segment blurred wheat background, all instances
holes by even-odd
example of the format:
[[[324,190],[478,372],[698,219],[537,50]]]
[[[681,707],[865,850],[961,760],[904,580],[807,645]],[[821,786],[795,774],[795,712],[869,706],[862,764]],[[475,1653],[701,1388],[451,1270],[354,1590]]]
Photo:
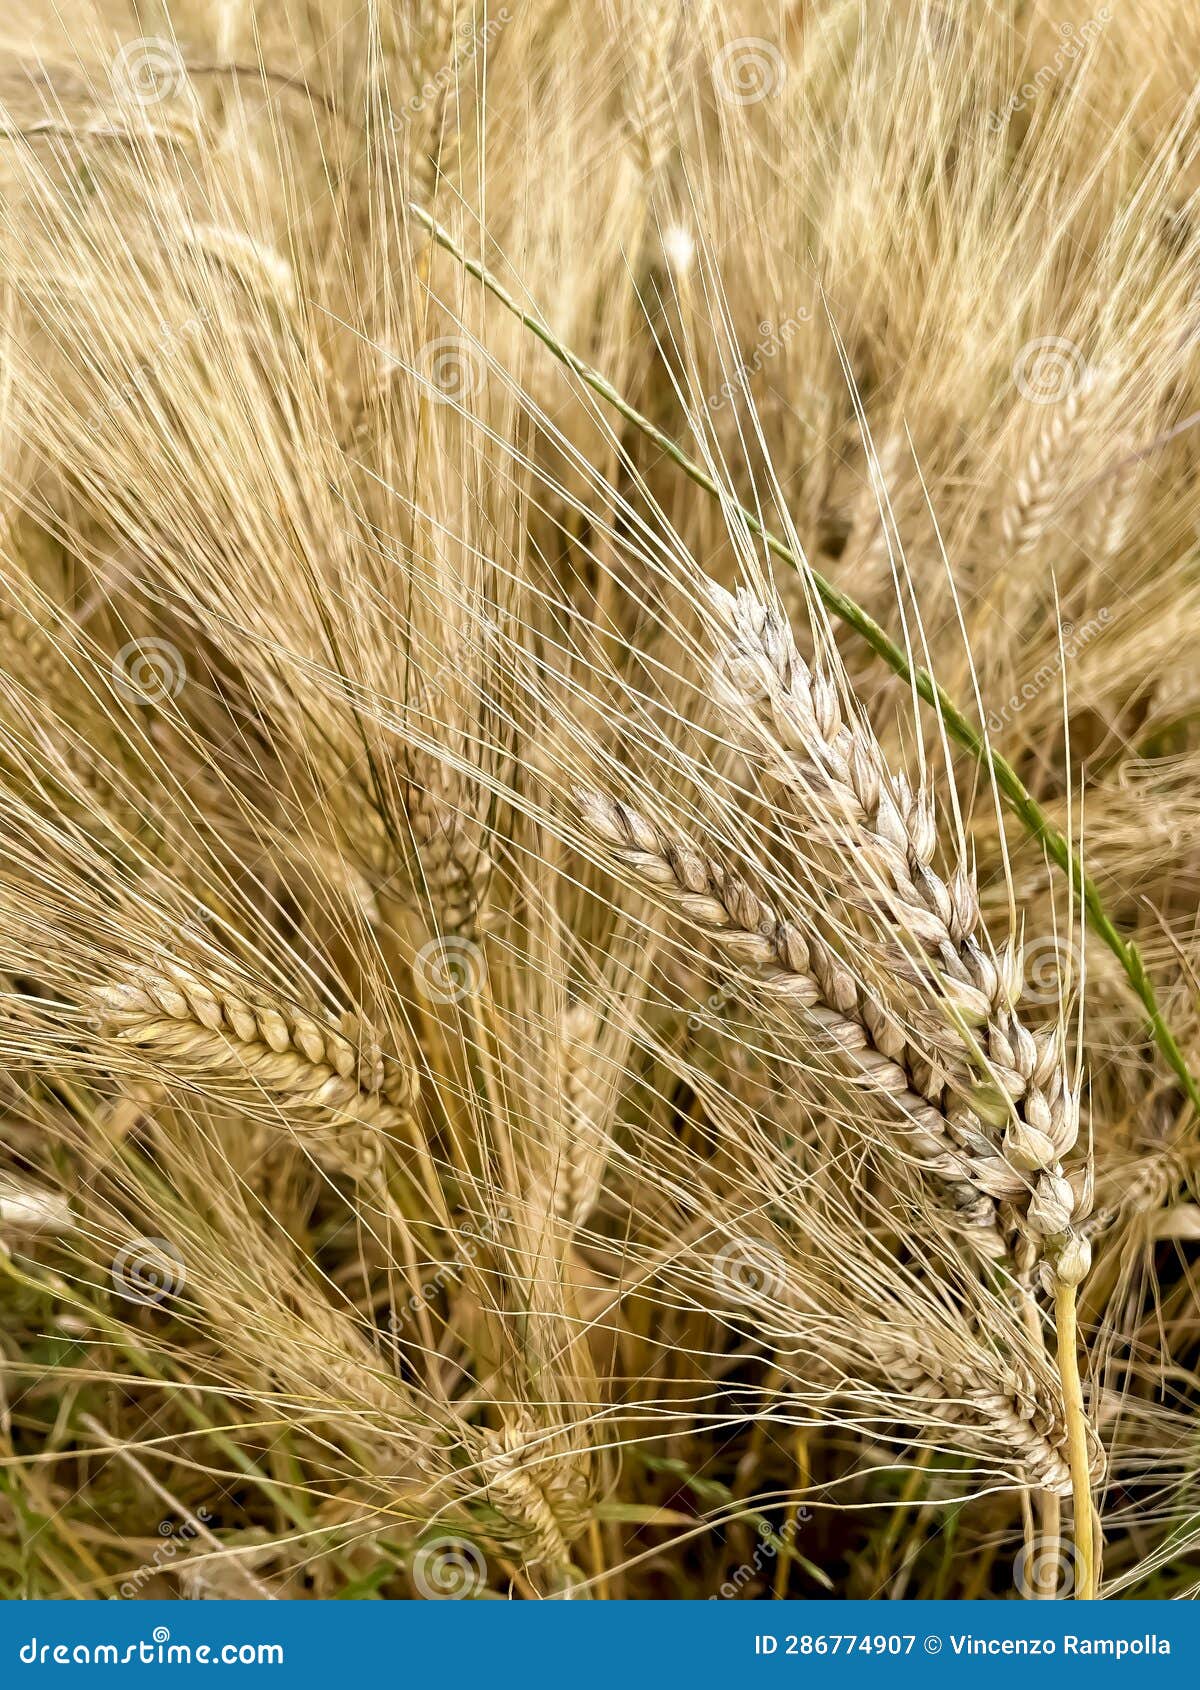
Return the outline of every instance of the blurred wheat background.
[[[1191,1],[547,0],[35,0],[0,28],[0,1578],[4,1596],[375,1598],[1193,1597],[1199,1588],[1200,665],[1200,124],[1193,81],[1200,17]]]

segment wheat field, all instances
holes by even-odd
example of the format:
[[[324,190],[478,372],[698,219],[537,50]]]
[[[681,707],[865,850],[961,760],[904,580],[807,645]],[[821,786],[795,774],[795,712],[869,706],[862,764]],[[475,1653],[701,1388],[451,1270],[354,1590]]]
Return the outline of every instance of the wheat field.
[[[1200,665],[1200,122],[1191,0],[507,0],[34,0],[0,28],[0,1588],[4,1597],[374,1599],[1189,1598],[1200,1592]]]

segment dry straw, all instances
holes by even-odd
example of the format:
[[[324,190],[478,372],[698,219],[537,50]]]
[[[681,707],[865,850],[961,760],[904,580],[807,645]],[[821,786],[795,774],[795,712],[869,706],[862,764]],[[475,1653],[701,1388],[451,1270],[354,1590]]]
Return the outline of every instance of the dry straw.
[[[5,1314],[2,1520],[46,1522],[0,1561],[0,1596],[118,1595],[164,1513],[205,1529],[179,1584],[229,1595],[239,1565],[269,1595],[421,1597],[434,1544],[495,1598],[1011,1594],[1070,1508],[1074,1594],[1196,1594],[1194,1159],[1200,705],[1185,630],[1196,617],[1197,226],[1181,212],[1200,177],[1189,81],[1162,47],[1188,24],[1182,0],[1111,18],[1068,64],[1047,0],[958,22],[936,6],[783,8],[629,0],[257,8],[175,0],[160,37],[117,40],[105,0],[34,1],[29,38],[0,70],[0,1275]],[[1074,372],[1070,392],[1029,388],[1044,348]],[[1012,65],[1045,63],[1034,98],[1013,103]],[[175,656],[163,687],[136,657],[141,641]]]

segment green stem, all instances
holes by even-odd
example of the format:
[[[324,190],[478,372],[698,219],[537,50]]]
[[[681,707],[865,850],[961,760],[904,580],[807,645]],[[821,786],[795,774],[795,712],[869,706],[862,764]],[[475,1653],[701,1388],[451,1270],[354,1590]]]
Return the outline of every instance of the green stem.
[[[1098,888],[1079,857],[1007,761],[976,728],[927,670],[914,666],[903,648],[858,604],[765,527],[753,512],[737,503],[733,507],[748,530],[761,539],[768,551],[809,579],[827,608],[850,628],[939,715],[947,733],[985,768],[1031,837],[1069,877],[1091,927],[1119,961],[1146,1014],[1155,1043],[1179,1081],[1194,1109],[1200,1114],[1200,1090],[1167,1023],[1138,949],[1121,935],[1105,909]],[[491,293],[563,363],[633,426],[647,437],[696,484],[728,506],[729,495],[680,445],[624,399],[606,378],[558,341],[548,328],[528,313],[480,262],[471,258],[421,206],[410,203],[410,210],[431,236]]]

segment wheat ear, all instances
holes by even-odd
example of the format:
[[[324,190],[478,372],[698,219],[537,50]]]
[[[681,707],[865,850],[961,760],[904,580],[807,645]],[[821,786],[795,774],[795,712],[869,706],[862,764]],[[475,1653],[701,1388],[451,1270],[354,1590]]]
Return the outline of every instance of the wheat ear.
[[[539,1147],[538,1162],[543,1165],[534,1173],[529,1199],[534,1212],[555,1216],[572,1233],[585,1223],[599,1199],[610,1148],[605,1102],[597,1081],[596,1069],[600,1019],[588,1004],[577,1001],[563,1012],[558,1039],[562,1131],[555,1134],[552,1145]]]
[[[385,1132],[399,1129],[409,1120],[419,1087],[415,1067],[366,1040],[350,1017],[339,1030],[292,1006],[264,1007],[221,985],[209,984],[183,968],[169,964],[163,972],[104,987],[98,995],[106,1023],[119,1041],[196,1078],[248,1080],[278,1104],[324,1118],[349,1120]]]
[[[889,1383],[937,1406],[938,1417],[959,1426],[965,1443],[986,1455],[988,1444],[998,1441],[1015,1452],[1018,1465],[1028,1483],[1059,1497],[1072,1495],[1072,1471],[1069,1452],[1070,1430],[1060,1411],[1044,1402],[1027,1371],[994,1357],[976,1367],[950,1364],[938,1366],[935,1345],[923,1346],[914,1342],[882,1347],[880,1355]],[[1103,1472],[1103,1453],[1093,1428],[1086,1426],[1088,1469],[1094,1479]]]
[[[409,209],[430,234],[563,364],[650,441],[694,483],[711,496],[745,531],[761,540],[764,550],[798,573],[831,613],[853,630],[937,715],[945,735],[965,748],[1012,807],[1026,831],[1041,844],[1078,893],[1089,924],[1116,957],[1148,1017],[1156,1044],[1193,1106],[1200,1113],[1200,1087],[1165,1016],[1142,957],[1134,945],[1122,936],[1108,913],[1097,886],[1080,857],[1016,773],[927,670],[916,667],[910,657],[860,605],[809,564],[803,556],[773,533],[755,511],[732,500],[730,493],[672,438],[622,396],[609,380],[567,347],[543,322],[522,307],[487,267],[469,256],[421,205],[410,204]]]
[[[990,1196],[1006,1204],[1028,1245],[1047,1267],[1048,1288],[1082,1281],[1090,1264],[1090,1245],[1075,1225],[1083,1204],[1063,1171],[1062,1159],[1075,1147],[1079,1131],[1079,1097],[1070,1080],[1061,1028],[1032,1032],[1015,1012],[1021,989],[1021,959],[1015,947],[992,948],[983,930],[975,878],[962,864],[947,883],[935,870],[936,827],[929,799],[889,770],[881,749],[864,721],[844,717],[834,682],[801,659],[786,619],[742,588],[734,595],[714,585],[711,596],[732,637],[720,665],[729,691],[766,725],[766,742],[780,778],[817,800],[809,825],[834,837],[860,859],[905,942],[923,952],[933,976],[934,1000],[943,1002],[946,1031],[972,1076],[965,1104],[942,1099],[952,1136],[968,1149],[973,1181]],[[939,1076],[932,1074],[916,1089],[937,1092]]]
[[[576,803],[590,839],[645,886],[659,892],[718,945],[735,965],[750,970],[760,987],[799,1012],[838,1072],[890,1107],[906,1149],[943,1184],[955,1203],[956,1218],[984,1256],[1001,1261],[1008,1253],[998,1219],[994,1148],[968,1140],[944,1111],[919,1094],[901,1062],[908,1048],[904,1031],[823,944],[783,918],[741,878],[704,853],[693,841],[664,833],[634,808],[591,789],[576,792]]]
[[[484,1433],[480,1470],[490,1501],[513,1530],[513,1546],[527,1564],[543,1569],[559,1589],[572,1582],[570,1544],[587,1522],[585,1477],[571,1464],[569,1453],[558,1460],[548,1434],[539,1433],[528,1416],[522,1414],[498,1431]]]
[[[638,50],[627,93],[627,117],[635,158],[647,188],[652,187],[670,150],[671,131],[669,122],[672,54],[683,10],[680,0],[638,0]]]
[[[478,931],[493,863],[483,842],[483,828],[462,813],[444,792],[445,780],[431,770],[429,783],[406,779],[403,789],[406,820],[417,856],[418,889],[430,903],[438,931],[444,934],[459,934]]]
[[[793,1254],[785,1258],[772,1243],[732,1237],[721,1256],[710,1258],[689,1283],[730,1287],[728,1262],[763,1265],[763,1282],[746,1273],[736,1277],[737,1311],[772,1347],[781,1371],[824,1397],[871,1402],[874,1416],[920,1426],[936,1437],[940,1428],[954,1426],[958,1444],[994,1461],[999,1451],[1008,1469],[1021,1482],[1060,1497],[1072,1494],[1071,1428],[1058,1383],[1032,1351],[1025,1359],[1018,1344],[1004,1345],[1002,1324],[982,1331],[978,1315],[959,1310],[952,1326],[943,1325],[945,1314],[920,1320],[892,1301],[859,1303],[843,1322],[831,1321],[821,1279],[827,1271],[841,1272],[841,1264],[827,1257],[819,1240],[805,1234],[801,1220]],[[1086,1459],[1092,1477],[1103,1473],[1104,1453],[1093,1428],[1085,1425]]]
[[[1067,479],[1068,454],[1080,422],[1085,385],[1080,385],[1056,406],[1041,430],[1032,450],[1021,466],[1014,483],[1014,495],[1002,512],[1001,527],[1004,539],[1014,557],[1024,556],[1035,550],[1047,533],[1060,506]]]

